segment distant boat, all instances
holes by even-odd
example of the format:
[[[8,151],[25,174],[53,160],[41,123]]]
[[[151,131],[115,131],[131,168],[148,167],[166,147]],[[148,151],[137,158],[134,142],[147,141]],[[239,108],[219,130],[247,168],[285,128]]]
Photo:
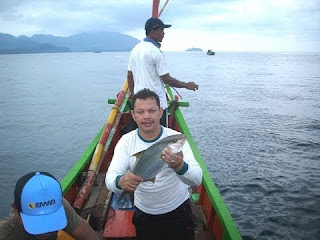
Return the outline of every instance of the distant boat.
[[[207,55],[215,55],[215,51],[214,53],[210,48],[207,52]]]
[[[94,51],[94,53],[100,53],[100,51]]]

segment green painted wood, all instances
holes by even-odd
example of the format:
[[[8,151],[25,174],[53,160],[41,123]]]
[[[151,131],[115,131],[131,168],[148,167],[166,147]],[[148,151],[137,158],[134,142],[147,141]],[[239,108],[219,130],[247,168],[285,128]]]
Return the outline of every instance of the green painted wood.
[[[72,185],[76,180],[79,174],[81,174],[86,165],[91,161],[95,151],[96,147],[100,140],[101,136],[105,129],[106,125],[105,125],[96,136],[94,139],[79,159],[73,166],[69,172],[65,175],[61,182],[61,185],[63,193],[64,194],[69,190]],[[126,110],[129,93],[127,92],[122,100],[122,101],[119,107],[117,114],[121,114]],[[107,140],[107,142],[105,146],[104,147],[108,148],[110,143],[111,143],[113,136],[115,132],[115,129],[110,131],[112,132],[111,133]],[[113,104],[117,101],[114,98],[114,101],[111,100]],[[113,125],[112,129],[116,127]],[[110,99],[107,101],[110,103]]]
[[[94,153],[96,146],[98,143],[100,139],[100,137],[104,129],[104,127],[103,127],[93,140],[79,159],[73,166],[69,172],[67,173],[61,181],[61,185],[63,193],[64,194],[68,191],[71,186],[76,180],[79,174],[81,174],[86,164],[90,162]]]
[[[178,102],[179,107],[189,107],[189,102]],[[114,104],[116,101],[116,99],[108,99],[108,104]],[[127,107],[125,110],[128,108],[130,108],[127,106],[131,104],[132,106],[132,99],[128,99],[128,102],[126,107]],[[168,101],[168,105],[170,105],[171,101]]]
[[[193,153],[195,157],[202,169],[203,174],[203,178],[202,182],[207,192],[211,202],[217,214],[221,224],[224,230],[223,235],[223,240],[238,240],[242,239],[239,231],[235,224],[231,215],[218,189],[214,183],[208,170],[201,156],[196,144],[193,139],[190,131],[180,109],[175,110],[175,118],[180,128],[182,133],[185,134],[192,149]],[[168,94],[171,99],[173,99],[173,95],[171,90],[167,85],[166,89]]]

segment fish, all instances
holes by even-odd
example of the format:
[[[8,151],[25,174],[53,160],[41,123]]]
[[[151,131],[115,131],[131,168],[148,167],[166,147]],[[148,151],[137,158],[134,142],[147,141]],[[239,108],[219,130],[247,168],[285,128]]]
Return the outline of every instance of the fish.
[[[145,150],[132,155],[136,157],[136,161],[132,171],[132,173],[142,178],[144,182],[148,181],[155,182],[156,176],[160,171],[168,167],[168,165],[162,158],[162,152],[164,148],[169,148],[171,152],[175,153],[175,154],[181,151],[186,141],[186,136],[183,134],[177,134],[168,136],[155,143]],[[132,192],[123,191],[120,195],[118,201],[118,209],[127,209],[133,207],[134,199]],[[126,199],[126,195],[129,195]]]
[[[150,181],[154,182],[157,174],[169,165],[162,159],[162,152],[164,148],[168,148],[175,154],[181,151],[186,141],[186,136],[182,134],[176,134],[174,135],[168,136],[155,143],[145,150],[134,154],[136,161],[132,173],[138,176],[144,180],[142,181]]]

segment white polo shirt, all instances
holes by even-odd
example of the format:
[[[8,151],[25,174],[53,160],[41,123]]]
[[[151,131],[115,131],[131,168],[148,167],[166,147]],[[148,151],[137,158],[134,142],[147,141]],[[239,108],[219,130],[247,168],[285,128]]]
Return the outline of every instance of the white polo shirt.
[[[196,186],[200,185],[202,178],[202,171],[198,163],[195,159],[190,146],[187,141],[182,148],[184,162],[188,165],[187,170],[181,175],[177,174],[173,169],[168,167],[160,171],[156,176],[155,182],[148,181],[140,183],[136,190],[134,192],[134,203],[136,207],[146,213],[155,215],[167,213],[175,209],[189,198],[188,186]],[[162,131],[161,136],[152,142],[147,142],[140,137],[137,129],[134,130],[122,136],[116,146],[112,160],[107,172],[105,180],[107,188],[111,191],[118,193],[123,192],[116,185],[116,178],[126,173],[128,169],[132,172],[136,161],[135,153],[145,150],[152,145],[165,137],[179,133],[172,129],[162,127]]]
[[[167,104],[166,95],[165,91],[164,84],[160,76],[162,76],[169,73],[165,60],[164,56],[160,49],[150,42],[146,41],[142,41],[135,46],[132,50],[129,59],[128,70],[133,73],[134,83],[134,94],[143,89],[147,88],[155,92],[159,96],[160,100],[160,105],[163,109],[167,109]]]

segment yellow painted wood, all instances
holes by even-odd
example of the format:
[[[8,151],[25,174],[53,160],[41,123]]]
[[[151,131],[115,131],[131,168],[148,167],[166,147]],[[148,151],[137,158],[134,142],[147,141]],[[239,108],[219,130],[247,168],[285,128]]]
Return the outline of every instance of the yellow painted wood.
[[[62,230],[61,229],[58,233],[57,240],[75,240],[74,238],[69,235],[69,234]]]
[[[104,143],[99,142],[94,153],[92,160],[90,164],[89,170],[91,170],[95,172],[97,171],[104,147]],[[106,131],[108,127],[109,127],[113,124],[115,119],[118,112],[119,107],[115,104],[110,113],[109,116],[107,123],[106,123],[104,131]],[[121,91],[126,92],[128,88],[128,83],[126,80]],[[103,132],[102,136],[104,134]]]
[[[118,111],[119,106],[115,104],[114,103],[114,107],[112,109],[108,119],[107,123],[113,124],[114,121]],[[128,87],[128,83],[126,80],[122,88],[121,92],[125,92],[124,93],[127,91]]]
[[[98,143],[96,147],[95,153],[94,154],[90,165],[89,170],[96,172],[96,171],[98,167],[99,163],[104,147],[101,143]]]

